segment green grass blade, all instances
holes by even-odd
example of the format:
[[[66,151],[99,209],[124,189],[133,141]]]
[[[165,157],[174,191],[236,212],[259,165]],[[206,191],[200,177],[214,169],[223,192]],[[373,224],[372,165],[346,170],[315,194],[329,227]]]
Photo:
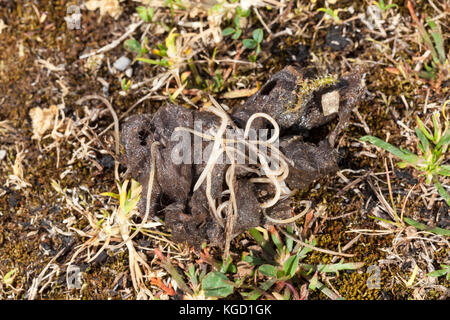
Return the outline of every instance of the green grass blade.
[[[387,223],[395,225],[395,222],[385,219],[382,218],[369,215],[368,216],[368,217],[373,219],[381,221]]]
[[[163,62],[161,60],[157,60],[145,58],[139,57],[141,58],[137,58],[136,60],[141,61],[145,63],[156,65],[163,65]]]
[[[424,224],[418,222],[409,218],[405,217],[404,220],[405,222],[419,230],[427,231],[440,235],[446,236],[450,236],[450,230],[440,228],[436,227],[435,228],[431,228]]]
[[[450,166],[448,165],[441,165],[437,170],[437,174],[439,175],[446,176],[450,176]]]
[[[99,195],[103,196],[107,196],[117,199],[118,201],[120,196],[118,194],[110,192],[104,192]]]
[[[449,272],[450,272],[450,269],[442,269],[438,270],[428,273],[427,276],[432,277],[439,277],[445,275]]]
[[[332,300],[342,300],[343,298],[335,293],[318,280],[315,278],[314,282],[314,287],[318,289],[325,295]],[[309,274],[305,271],[300,271],[301,275],[310,281],[314,278],[307,275]]]
[[[355,270],[360,268],[364,266],[364,262],[357,262],[355,263],[347,263],[325,264],[312,265],[306,264],[301,264],[301,267],[305,269],[307,271],[315,271],[329,273],[335,273],[342,270]]]
[[[436,24],[432,19],[428,18],[426,18],[428,26],[432,29],[431,35],[435,44],[435,48],[438,53],[439,59],[442,64],[444,64],[446,60],[446,57],[444,47],[444,41],[441,33],[440,33],[438,28]]]
[[[297,255],[296,255],[289,257],[286,261],[283,266],[283,270],[284,274],[290,278],[292,278],[294,275],[296,271],[298,266],[299,258]]]
[[[424,125],[420,118],[416,117],[418,118],[416,119],[420,129],[427,138],[431,141],[433,141],[433,137],[431,133],[428,128]]]
[[[445,145],[449,145],[450,143],[450,132],[446,132],[440,140],[436,146],[436,148],[440,148],[444,146]]]
[[[450,196],[445,189],[436,178],[434,180],[433,178],[434,185],[435,185],[437,189],[439,194],[443,197],[447,204],[448,205],[450,206]]]
[[[376,137],[367,135],[360,138],[361,142],[362,141],[368,142],[387,151],[396,156],[402,160],[410,164],[414,165],[418,163],[420,158],[416,155],[411,153],[407,153],[392,145]]]
[[[430,145],[428,140],[421,130],[419,128],[415,128],[416,135],[417,135],[420,141],[419,145],[418,143],[419,148],[423,154],[424,153],[428,150],[428,149]]]
[[[273,257],[276,253],[272,246],[267,242],[259,231],[255,228],[252,228],[248,230],[250,234],[255,240],[258,244],[260,246],[269,254]]]

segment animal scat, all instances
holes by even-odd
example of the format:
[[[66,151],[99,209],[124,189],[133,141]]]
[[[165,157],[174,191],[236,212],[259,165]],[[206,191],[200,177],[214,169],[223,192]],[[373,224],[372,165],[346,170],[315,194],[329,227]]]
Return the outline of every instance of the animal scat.
[[[264,86],[244,104],[236,107],[231,111],[230,115],[235,124],[242,129],[250,117],[255,113],[266,113],[276,121],[280,128],[280,150],[287,158],[289,165],[289,175],[285,181],[290,189],[306,189],[316,180],[328,174],[332,174],[338,170],[337,160],[338,154],[334,145],[337,136],[347,125],[351,110],[359,103],[363,90],[358,72],[351,74],[340,79],[329,76],[305,80],[303,72],[289,66],[272,76]],[[197,164],[182,163],[177,165],[171,161],[170,155],[177,142],[170,140],[176,127],[193,128],[196,121],[202,121],[204,131],[219,127],[220,121],[216,115],[205,111],[189,110],[180,106],[169,104],[150,114],[135,115],[126,119],[122,126],[121,141],[125,150],[124,161],[132,177],[143,185],[143,196],[146,192],[150,164],[150,147],[155,140],[162,143],[156,152],[156,175],[151,198],[150,215],[163,215],[166,224],[172,231],[173,241],[186,242],[198,246],[205,241],[214,246],[222,246],[224,242],[224,231],[211,214],[205,192],[205,182],[194,192],[193,187],[206,164],[206,159]],[[235,188],[238,211],[233,230],[233,237],[252,227],[266,224],[259,204],[273,196],[274,190],[273,186],[249,182],[253,174],[237,170]],[[211,195],[217,201],[223,192],[225,185],[225,175],[228,165],[219,164],[214,167]],[[322,106],[322,95],[337,91],[340,97],[338,111],[325,116]],[[274,215],[279,219],[291,217],[290,204],[292,200],[287,198],[266,211],[269,216]],[[254,129],[270,129],[269,122],[259,117],[251,124]],[[287,109],[300,103],[303,105],[298,111],[285,113]],[[146,198],[142,196],[139,205],[139,210],[144,213]],[[338,118],[334,131],[330,131],[328,124]],[[309,95],[308,101],[299,99],[299,93]],[[209,141],[202,141],[202,151],[208,146]]]

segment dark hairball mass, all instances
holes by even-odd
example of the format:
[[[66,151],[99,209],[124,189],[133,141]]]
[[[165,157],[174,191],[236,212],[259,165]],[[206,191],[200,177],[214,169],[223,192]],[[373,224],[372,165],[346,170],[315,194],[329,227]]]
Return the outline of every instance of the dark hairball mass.
[[[339,79],[331,77],[307,78],[303,72],[289,66],[272,76],[264,86],[244,104],[231,110],[230,117],[236,126],[243,129],[248,119],[255,113],[265,113],[274,119],[280,127],[279,149],[289,162],[289,174],[285,181],[290,190],[307,188],[311,183],[327,174],[332,174],[338,170],[337,160],[336,137],[347,125],[352,110],[359,102],[363,91],[359,71]],[[125,163],[131,176],[143,185],[143,191],[139,206],[140,213],[145,212],[147,188],[151,163],[151,147],[153,142],[160,142],[155,155],[156,169],[150,204],[150,215],[163,215],[166,224],[171,230],[175,241],[199,245],[204,241],[217,246],[223,246],[225,235],[224,229],[211,215],[205,190],[206,182],[193,192],[193,187],[206,165],[207,159],[198,164],[174,163],[171,158],[172,151],[178,142],[170,140],[176,127],[193,128],[195,121],[202,121],[204,130],[218,127],[221,121],[219,117],[209,111],[190,110],[183,107],[169,104],[161,108],[153,114],[134,115],[128,118],[123,125],[121,132],[121,142],[125,149]],[[234,237],[250,228],[269,223],[261,212],[265,209],[267,215],[279,218],[286,218],[291,215],[290,196],[270,208],[262,209],[260,203],[275,192],[270,185],[252,183],[250,179],[256,175],[251,172],[237,170],[234,186],[238,211],[232,230]],[[219,199],[225,187],[225,175],[228,164],[217,164],[212,171],[211,194],[214,199]],[[271,124],[263,118],[258,118],[251,124],[254,129],[271,128]],[[209,142],[204,140],[202,147],[206,148]]]

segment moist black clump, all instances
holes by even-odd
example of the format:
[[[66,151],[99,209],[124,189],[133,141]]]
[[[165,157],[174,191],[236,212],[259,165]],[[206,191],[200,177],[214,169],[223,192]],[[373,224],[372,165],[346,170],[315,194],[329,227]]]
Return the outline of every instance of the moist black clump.
[[[358,71],[328,84],[306,78],[303,72],[290,65],[272,76],[262,88],[244,104],[236,107],[229,113],[236,126],[243,129],[249,118],[255,113],[266,113],[276,120],[280,127],[279,149],[289,161],[289,175],[285,181],[287,186],[292,190],[306,188],[317,179],[337,171],[339,155],[335,145],[337,135],[347,126],[351,111],[359,103],[363,90]],[[179,141],[172,139],[175,129],[181,127],[193,129],[195,122],[202,121],[202,132],[220,126],[220,118],[208,111],[194,110],[171,104],[159,108],[154,114],[144,114],[131,116],[123,123],[121,131],[121,142],[125,148],[124,161],[130,175],[143,186],[142,196],[138,205],[141,213],[145,213],[146,197],[151,161],[151,147],[154,141],[160,142],[155,151],[156,169],[150,204],[150,216],[162,216],[167,227],[171,228],[174,242],[187,242],[198,247],[204,241],[215,246],[223,246],[225,239],[225,232],[210,212],[206,194],[206,182],[196,190],[192,188],[205,167],[207,158],[194,165],[194,151],[189,156],[189,161],[173,163],[171,156]],[[267,224],[259,204],[274,191],[272,187],[251,182],[252,174],[244,170],[237,170],[234,188],[238,212],[232,229],[234,237],[250,228]],[[211,194],[214,199],[218,199],[226,188],[225,175],[228,164],[218,164],[213,169]],[[288,198],[267,209],[266,214],[278,218],[288,218],[291,214],[290,204],[292,200]],[[324,114],[326,106],[322,106],[322,95],[336,91],[340,105],[335,112]],[[258,117],[252,124],[254,129],[272,128],[267,120]],[[314,88],[305,93],[304,81],[308,81]],[[202,141],[202,149],[206,148],[212,141]]]

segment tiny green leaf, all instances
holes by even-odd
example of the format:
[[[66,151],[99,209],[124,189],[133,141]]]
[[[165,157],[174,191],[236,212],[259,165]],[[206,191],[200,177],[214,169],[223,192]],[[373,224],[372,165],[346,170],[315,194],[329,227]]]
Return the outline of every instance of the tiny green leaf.
[[[15,277],[16,271],[17,273],[17,268],[16,268],[12,270],[7,273],[3,278],[4,283],[11,285],[12,284]]]
[[[450,196],[445,189],[440,183],[437,179],[436,177],[434,180],[433,178],[434,185],[435,185],[437,189],[439,194],[443,197],[447,204],[448,205],[450,206]],[[450,231],[449,232],[450,234]]]
[[[147,8],[143,6],[138,6],[136,9],[139,16],[144,22],[151,22],[154,14],[154,12],[153,8]]]
[[[419,157],[409,152],[409,153],[396,147],[376,137],[370,136],[366,135],[368,136],[364,136],[359,140],[371,143],[389,152],[398,157],[402,160],[410,164],[414,165],[418,163],[419,161]]]
[[[99,194],[103,196],[108,196],[116,199],[119,200],[119,196],[120,198],[119,194],[114,193],[110,192],[106,192]]]
[[[448,165],[441,165],[437,170],[437,172],[435,172],[439,175],[448,176],[450,176],[450,166]]]
[[[296,255],[289,257],[286,261],[283,266],[283,271],[286,276],[290,278],[291,278],[295,275],[298,265],[299,261],[299,257]]]
[[[259,28],[253,31],[253,38],[257,43],[261,43],[263,39],[263,30]]]
[[[232,38],[233,40],[237,40],[241,35],[242,34],[242,30],[241,29],[237,29],[233,35]]]
[[[227,27],[229,28],[225,28],[222,32],[223,37],[224,36],[228,36],[236,32],[237,31],[233,28],[231,27]]]
[[[129,39],[124,42],[124,48],[127,50],[138,53],[141,53],[142,47],[140,43],[140,42],[135,39],[131,38],[133,39]]]
[[[419,117],[417,117],[417,122],[421,131],[422,131],[427,138],[431,141],[433,141],[433,137],[430,131],[429,130],[423,123]]]
[[[240,16],[236,16],[234,19],[234,23],[236,27],[236,29],[239,29],[240,28],[239,23],[240,25]]]
[[[260,265],[264,264],[264,261],[261,259],[255,256],[254,257],[253,251],[250,251],[250,255],[247,255],[243,257],[242,261],[247,262],[254,266]]]
[[[257,44],[257,42],[255,40],[251,39],[244,39],[243,42],[244,47],[246,47],[248,49],[252,49],[256,48]]]
[[[438,270],[431,272],[427,274],[430,277],[439,277],[445,275],[449,272],[450,272],[450,270],[448,269],[441,269],[439,270]]]
[[[345,263],[327,264],[311,265],[305,264],[301,264],[301,267],[307,271],[315,271],[329,273],[335,273],[342,270],[355,270],[360,268],[364,266],[364,262],[356,262],[352,263]]]
[[[239,9],[236,11],[238,11],[238,15],[241,17],[248,17],[250,14],[250,9],[244,10],[246,11],[242,10],[239,6]]]
[[[256,55],[260,55],[259,54],[261,50],[261,47],[259,43],[258,42],[257,47],[255,53]]]
[[[127,214],[136,207],[136,206],[139,201],[140,197],[135,198],[137,199],[126,200],[123,208],[123,212],[126,214]]]
[[[442,147],[450,144],[450,131],[448,132],[446,132],[441,138],[436,146],[436,148],[440,149]]]
[[[419,149],[420,149],[422,153],[424,153],[429,149],[430,145],[428,140],[421,130],[419,128],[415,128],[416,135],[419,137],[421,143],[419,145],[418,143]]]
[[[297,254],[297,255],[299,258],[301,260],[306,257],[307,253],[311,252],[312,250],[312,249],[307,247],[303,247]],[[315,239],[313,239],[309,242],[305,242],[307,243],[311,245],[311,246],[315,246],[317,243]]]
[[[446,58],[444,46],[444,41],[442,35],[439,30],[436,24],[431,18],[427,17],[426,21],[427,21],[428,26],[432,29],[431,35],[434,41],[436,50],[438,53],[440,62],[445,64]]]
[[[450,230],[440,228],[436,227],[435,228],[431,228],[424,224],[418,222],[414,220],[407,217],[405,217],[404,220],[405,222],[414,227],[417,229],[431,232],[437,234],[445,236],[450,236]]]
[[[225,274],[215,271],[214,271],[207,274],[202,280],[202,287],[204,291],[206,296],[211,297],[225,297],[233,293],[234,286],[232,282],[228,280],[227,276]]]
[[[249,232],[258,244],[260,246],[267,252],[271,255],[275,255],[276,253],[272,246],[271,247],[267,241],[266,243],[266,241],[261,233],[255,228],[251,228],[250,230],[249,228]]]
[[[276,277],[277,273],[277,269],[275,266],[267,264],[263,264],[265,265],[261,265],[258,270],[259,270],[260,273],[269,277]]]
[[[319,285],[318,277],[316,273],[309,281],[309,285],[308,288],[314,291]]]
[[[282,250],[283,246],[283,243],[282,243],[280,238],[278,234],[277,233],[273,233],[272,235],[271,233],[271,237],[273,242],[277,248],[278,250]]]

